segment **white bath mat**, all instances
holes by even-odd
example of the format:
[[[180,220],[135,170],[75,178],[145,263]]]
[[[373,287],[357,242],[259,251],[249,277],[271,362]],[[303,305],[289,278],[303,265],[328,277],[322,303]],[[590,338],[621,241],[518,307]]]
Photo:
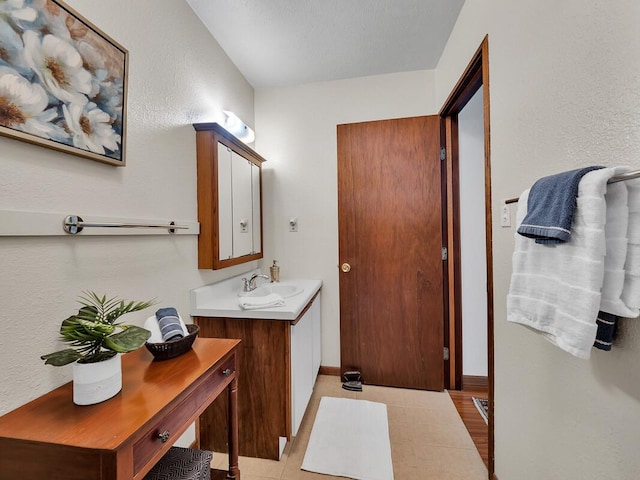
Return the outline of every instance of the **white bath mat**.
[[[322,397],[312,430],[301,468],[308,471],[363,480],[393,480],[393,474],[386,404],[342,398]]]

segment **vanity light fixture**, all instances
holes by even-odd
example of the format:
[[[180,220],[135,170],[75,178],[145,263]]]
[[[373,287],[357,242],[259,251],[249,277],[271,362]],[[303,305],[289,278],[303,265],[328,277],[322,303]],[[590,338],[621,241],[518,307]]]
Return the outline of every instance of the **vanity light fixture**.
[[[224,112],[225,117],[222,123],[223,126],[227,131],[246,144],[252,144],[255,140],[255,132],[249,127],[231,111],[224,111]]]

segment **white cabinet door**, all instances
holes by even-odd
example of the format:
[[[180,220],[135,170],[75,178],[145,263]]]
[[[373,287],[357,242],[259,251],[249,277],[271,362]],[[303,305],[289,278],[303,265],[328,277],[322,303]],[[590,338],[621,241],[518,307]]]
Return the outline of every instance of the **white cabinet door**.
[[[291,326],[291,375],[292,435],[296,435],[312,393],[313,389],[313,377],[311,373],[313,369],[312,345],[313,327],[308,311],[295,326]]]
[[[312,353],[313,351],[312,367],[313,385],[315,383],[321,363],[321,347],[322,343],[321,324],[321,293],[319,293],[314,302],[307,313],[310,314],[310,319],[312,322]]]
[[[318,295],[311,306],[297,324],[291,327],[291,377],[292,435],[296,435],[310,399],[320,365],[320,351],[321,347],[320,324],[320,295]]]

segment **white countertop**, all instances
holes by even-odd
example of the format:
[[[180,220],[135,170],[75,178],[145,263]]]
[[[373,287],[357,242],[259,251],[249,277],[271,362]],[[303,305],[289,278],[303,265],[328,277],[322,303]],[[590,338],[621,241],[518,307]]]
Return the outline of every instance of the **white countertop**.
[[[248,278],[253,272],[245,274],[213,284],[200,287],[191,291],[190,301],[191,309],[190,314],[193,316],[212,317],[247,318],[281,320],[295,320],[307,304],[320,289],[322,285],[322,280],[302,279],[281,279],[280,284],[285,285],[295,285],[303,290],[299,293],[284,299],[284,306],[245,310],[240,307],[238,293],[241,289],[242,277]],[[259,286],[264,280],[259,279]]]

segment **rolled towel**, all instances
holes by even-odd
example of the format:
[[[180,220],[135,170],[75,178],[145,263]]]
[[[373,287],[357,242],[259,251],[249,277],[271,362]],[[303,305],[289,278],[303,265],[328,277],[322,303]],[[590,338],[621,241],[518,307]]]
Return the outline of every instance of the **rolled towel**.
[[[172,307],[168,307],[157,310],[156,315],[160,329],[163,341],[177,340],[184,337],[184,335],[180,320],[176,309]]]
[[[251,309],[257,309],[277,307],[285,305],[284,298],[278,294],[273,293],[263,296],[257,297],[253,297],[249,296],[239,297],[239,304],[241,308],[246,310]]]
[[[162,336],[156,315],[154,314],[146,319],[143,327],[151,332],[151,337],[146,341],[149,343],[163,343],[163,339]],[[188,328],[187,330],[186,325],[178,313],[178,317],[180,321],[184,336],[186,337],[189,333]]]

